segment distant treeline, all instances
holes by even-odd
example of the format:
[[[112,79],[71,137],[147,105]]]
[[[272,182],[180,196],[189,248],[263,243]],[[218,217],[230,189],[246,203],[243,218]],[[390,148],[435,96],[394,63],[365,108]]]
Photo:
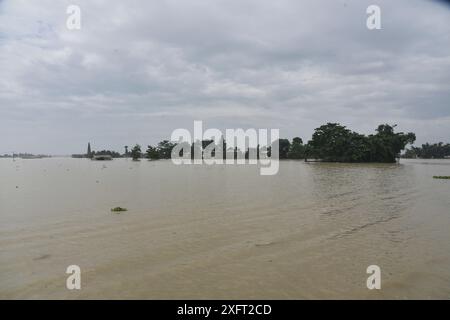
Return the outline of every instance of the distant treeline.
[[[42,154],[36,155],[28,153],[15,153],[13,154],[8,154],[0,155],[0,158],[22,158],[27,159],[34,158],[32,159],[39,158],[48,158],[52,156],[48,155],[40,155]]]
[[[445,144],[442,142],[431,144],[428,143],[424,144],[420,147],[411,147],[411,149],[407,149],[403,157],[406,158],[412,158],[435,159],[441,159],[450,157],[450,144]]]
[[[391,126],[387,124],[379,125],[376,130],[376,134],[365,135],[354,132],[337,123],[328,123],[316,129],[311,140],[305,145],[302,139],[298,137],[293,138],[292,142],[287,139],[279,139],[279,159],[319,159],[323,161],[338,162],[384,162],[388,163],[395,162],[406,145],[414,143],[416,137],[414,133],[395,133],[394,129],[396,125]],[[135,145],[127,156],[129,156],[136,160],[143,157],[153,160],[171,158],[172,150],[176,144],[167,140],[165,140],[154,146],[149,145],[144,154],[140,145]],[[226,141],[221,141],[223,149],[223,155],[228,158],[233,155],[236,160],[239,154],[247,159],[250,153],[250,150],[243,151],[236,148],[233,149],[227,148]],[[194,148],[201,148],[202,150],[215,141],[207,140],[197,144],[191,144],[191,155],[194,156]],[[271,157],[271,147],[269,146],[266,151],[268,156]],[[260,152],[260,147],[258,146],[256,152],[258,159]]]

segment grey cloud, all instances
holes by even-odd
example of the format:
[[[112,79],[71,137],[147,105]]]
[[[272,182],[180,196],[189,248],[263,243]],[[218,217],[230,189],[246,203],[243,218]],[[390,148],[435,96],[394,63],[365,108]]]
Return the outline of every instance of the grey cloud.
[[[173,129],[180,127],[191,128],[193,119],[204,120],[207,127],[258,127],[280,128],[281,136],[301,136],[307,141],[315,127],[327,121],[339,121],[355,130],[370,132],[380,123],[398,123],[400,130],[417,132],[418,142],[446,140],[450,137],[450,24],[450,8],[436,1],[417,0],[377,1],[382,11],[382,30],[371,31],[366,28],[366,8],[373,1],[347,0],[291,0],[271,1],[267,0],[113,1],[77,1],[82,11],[82,30],[68,31],[65,26],[66,8],[70,1],[6,1],[0,3],[0,152],[22,151],[56,153],[73,153],[82,151],[89,139],[97,148],[121,149],[124,144],[140,143],[145,145],[168,137]]]

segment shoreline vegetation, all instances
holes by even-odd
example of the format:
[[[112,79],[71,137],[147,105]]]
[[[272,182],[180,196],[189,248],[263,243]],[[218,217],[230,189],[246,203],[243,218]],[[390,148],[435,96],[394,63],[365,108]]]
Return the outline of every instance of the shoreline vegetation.
[[[315,129],[311,139],[305,145],[300,137],[295,137],[291,141],[282,138],[278,140],[279,150],[279,159],[299,159],[329,162],[350,162],[395,163],[400,156],[401,151],[409,144],[413,144],[416,138],[415,133],[394,132],[396,125],[383,124],[378,126],[375,134],[365,135],[357,133],[337,123],[328,123]],[[210,140],[197,141],[187,145],[191,158],[196,154],[204,155],[205,149],[211,150],[211,156],[215,158],[215,151],[221,149],[224,159],[249,159],[249,155],[254,154],[258,160],[262,154],[270,159],[272,146],[263,146],[257,145],[256,150],[248,148],[244,151],[237,148],[229,148],[223,137],[217,142]],[[138,161],[143,158],[150,160],[170,159],[173,148],[178,144],[165,139],[155,146],[149,145],[144,153],[138,143],[129,152],[129,147],[125,146],[125,153],[121,155],[117,152],[105,150],[97,152],[92,151],[88,143],[88,152],[84,155],[72,155],[76,158],[89,158],[93,159],[100,154],[109,155],[114,158],[125,157]]]
[[[450,159],[450,143],[445,144],[442,142],[431,144],[428,143],[424,144],[420,147],[416,147],[412,146],[411,149],[407,149],[402,158],[407,158],[414,159],[412,158],[429,159]]]
[[[395,163],[399,158],[412,159],[450,159],[450,144],[441,142],[432,144],[427,143],[418,148],[413,145],[417,136],[413,133],[394,132],[396,125],[383,124],[378,126],[375,134],[365,135],[354,132],[337,123],[328,123],[315,129],[311,139],[306,143],[299,137],[294,137],[291,142],[287,139],[279,139],[279,159],[301,159],[307,161],[363,163]],[[155,160],[171,158],[172,149],[178,144],[165,139],[154,146],[149,145],[144,153],[138,143],[130,151],[127,145],[124,153],[108,150],[92,151],[89,142],[86,154],[73,154],[71,158],[87,158],[95,160],[104,160],[106,155],[108,159],[119,158],[131,158],[137,161],[141,159]],[[227,143],[223,138],[214,147],[211,155],[215,157],[215,150],[219,150],[221,144],[224,158],[232,159],[242,158],[249,159],[250,150],[259,159],[263,151],[267,157],[271,158],[271,146],[265,147],[256,146],[256,150],[248,149],[244,151],[227,147]],[[216,142],[212,140],[197,141],[190,146],[192,158],[194,158],[194,152],[196,148],[203,155],[205,148]],[[0,158],[12,158],[37,159],[51,157],[47,155],[35,155],[27,153],[9,154],[0,155]],[[404,149],[408,144],[412,145],[410,149]]]

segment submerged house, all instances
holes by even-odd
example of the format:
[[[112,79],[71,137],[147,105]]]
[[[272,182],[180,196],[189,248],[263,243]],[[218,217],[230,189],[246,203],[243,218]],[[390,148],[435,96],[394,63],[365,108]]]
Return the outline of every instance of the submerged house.
[[[95,155],[90,159],[94,160],[103,161],[113,160],[113,157],[110,155]]]
[[[87,158],[93,160],[103,161],[112,160],[121,156],[118,152],[108,150],[94,151],[91,149],[91,145],[92,144],[88,143],[87,152],[86,154],[76,154],[72,155],[72,157],[77,158]]]

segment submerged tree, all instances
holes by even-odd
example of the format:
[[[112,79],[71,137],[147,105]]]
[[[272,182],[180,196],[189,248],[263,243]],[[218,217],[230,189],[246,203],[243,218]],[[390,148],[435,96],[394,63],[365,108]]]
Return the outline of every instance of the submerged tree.
[[[290,146],[289,151],[287,155],[287,158],[292,159],[303,159],[305,155],[305,146],[303,145],[303,141],[301,138],[297,137],[294,137]]]
[[[311,140],[308,144],[308,156],[326,161],[347,162],[395,162],[406,145],[414,142],[416,137],[414,133],[410,133],[406,134],[402,132],[398,133],[393,132],[396,125],[392,126],[385,124],[381,125],[376,129],[377,133],[374,135],[365,136],[351,131],[344,126],[336,123],[329,123],[316,129]]]
[[[140,159],[142,155],[141,148],[142,147],[138,144],[137,144],[132,148],[131,152],[131,156],[134,161],[136,161]]]
[[[337,123],[328,123],[316,129],[310,141],[305,145],[300,137],[293,138],[292,143],[287,139],[277,139],[279,155],[279,159],[299,159],[316,158],[324,161],[345,162],[394,162],[406,145],[414,142],[416,137],[414,133],[394,132],[395,125],[382,124],[376,129],[376,133],[368,136],[354,132]],[[264,146],[257,145],[252,148],[246,146],[243,151],[234,145],[228,146],[222,135],[217,144],[214,140],[198,140],[193,143],[187,142],[175,143],[168,140],[162,140],[155,148],[149,145],[145,155],[149,159],[170,159],[175,146],[177,146],[175,152],[181,157],[196,159],[212,158],[235,159],[260,159],[260,157],[271,157],[274,145]],[[131,155],[135,161],[141,157],[140,145],[136,145],[131,151]],[[448,145],[438,144],[441,155],[446,154]],[[424,145],[423,149],[430,149]]]
[[[308,156],[329,161],[345,161],[346,151],[349,145],[351,138],[351,131],[344,126],[342,126],[336,123],[328,123],[316,129],[312,137],[312,139],[308,144],[310,148]]]
[[[278,140],[279,146],[279,159],[287,159],[288,157],[288,153],[290,149],[290,145],[291,145],[288,139],[280,139]]]
[[[92,151],[91,154],[92,158],[94,156],[108,155],[112,157],[113,158],[119,158],[121,157],[120,153],[115,151],[109,150],[102,150],[100,151]]]
[[[431,144],[430,143],[422,144],[422,147],[413,147],[405,152],[405,157],[413,158],[417,157],[419,158],[430,159],[434,158],[435,159],[440,159],[450,157],[450,144],[445,144],[442,142]]]
[[[168,140],[164,140],[160,142],[159,142],[157,146],[155,147],[148,145],[148,147],[146,151],[146,156],[147,158],[152,160],[165,159],[170,159],[172,151],[176,144]]]
[[[405,134],[402,132],[398,133],[394,133],[394,129],[396,125],[392,126],[386,124],[378,126],[376,135],[369,135],[370,148],[371,152],[369,161],[374,162],[395,162],[396,158],[400,157],[401,151],[405,148],[407,144],[411,144],[415,142],[416,137],[414,133]]]
[[[146,158],[152,160],[156,160],[160,159],[159,154],[157,148],[154,147],[150,145],[148,145],[148,147],[146,151]]]
[[[159,141],[157,148],[157,150],[159,154],[159,158],[164,159],[170,159],[172,150],[173,149],[175,145],[174,143],[169,141],[170,140],[164,140],[160,142]]]

